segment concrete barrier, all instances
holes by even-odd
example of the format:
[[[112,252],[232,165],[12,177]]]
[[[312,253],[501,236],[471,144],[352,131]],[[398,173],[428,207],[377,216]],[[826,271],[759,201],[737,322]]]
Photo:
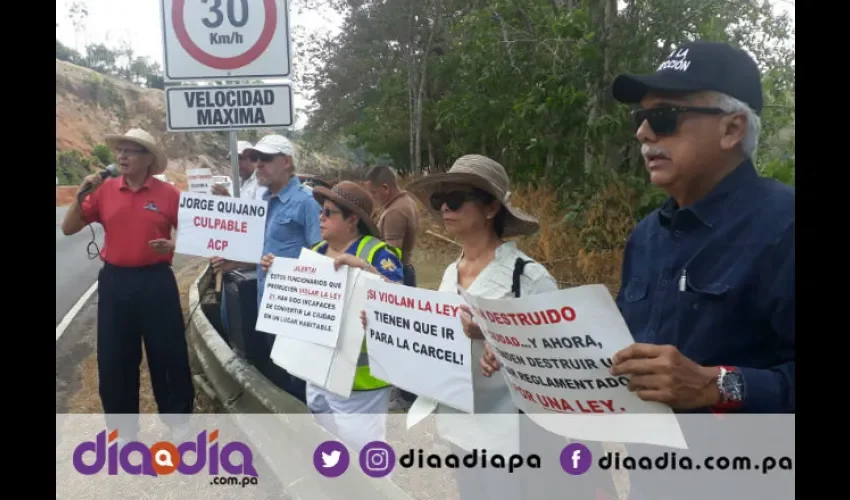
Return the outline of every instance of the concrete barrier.
[[[263,419],[264,427],[258,430],[255,420],[250,425],[251,440],[278,476],[284,488],[284,495],[294,500],[354,499],[371,500],[412,500],[409,496],[391,481],[370,479],[359,471],[357,453],[352,451],[349,472],[333,480],[328,480],[319,475],[313,467],[312,453],[318,443],[335,438],[307,417],[294,418],[292,414],[306,414],[310,412],[303,403],[276,386],[256,369],[234,353],[202,312],[200,290],[211,290],[212,273],[208,267],[190,288],[189,309],[192,313],[188,330],[189,344],[196,354],[211,387],[228,412],[241,414],[258,413],[278,414],[272,419]]]

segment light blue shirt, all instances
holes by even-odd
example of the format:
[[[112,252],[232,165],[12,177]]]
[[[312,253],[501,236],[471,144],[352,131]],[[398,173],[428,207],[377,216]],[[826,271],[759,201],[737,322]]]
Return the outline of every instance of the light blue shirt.
[[[319,217],[321,206],[314,198],[311,191],[301,184],[298,178],[293,176],[289,182],[278,194],[273,195],[267,190],[261,197],[268,202],[267,216],[263,252],[262,256],[271,253],[277,257],[298,258],[302,248],[310,248],[321,241]],[[258,264],[258,308],[261,301],[264,286],[265,274]]]

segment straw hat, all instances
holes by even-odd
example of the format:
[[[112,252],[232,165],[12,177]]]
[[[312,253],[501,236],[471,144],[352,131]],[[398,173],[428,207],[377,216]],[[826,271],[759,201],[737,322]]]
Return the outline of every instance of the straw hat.
[[[105,136],[105,142],[111,149],[115,149],[118,142],[127,141],[140,145],[154,155],[155,160],[151,172],[152,175],[162,174],[166,170],[168,162],[166,154],[157,144],[153,136],[142,129],[138,128],[133,128],[123,135],[110,134]]]
[[[480,155],[466,155],[456,160],[448,172],[429,175],[415,181],[408,186],[407,190],[423,203],[434,217],[441,221],[440,212],[431,207],[430,198],[433,193],[439,190],[443,184],[452,183],[472,186],[488,193],[501,202],[506,213],[503,237],[535,234],[539,228],[537,219],[510,204],[511,193],[509,189],[509,179],[503,166],[490,158]]]
[[[374,207],[372,198],[366,190],[354,182],[348,181],[342,181],[329,189],[323,186],[315,186],[313,189],[313,197],[322,205],[325,200],[329,200],[340,207],[355,213],[367,227],[371,236],[380,237],[380,231],[371,216]]]

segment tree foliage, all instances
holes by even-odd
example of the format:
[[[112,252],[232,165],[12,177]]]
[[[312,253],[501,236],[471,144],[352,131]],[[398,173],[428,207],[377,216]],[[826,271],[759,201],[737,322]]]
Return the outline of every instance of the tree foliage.
[[[626,2],[603,0],[339,0],[330,3],[345,14],[342,31],[334,37],[313,37],[303,46],[307,57],[318,64],[315,70],[301,75],[301,84],[310,90],[316,105],[305,132],[310,141],[332,143],[342,138],[374,155],[387,155],[402,173],[446,169],[460,154],[483,153],[500,161],[517,180],[539,182],[543,178],[557,185],[586,184],[600,172],[641,173],[639,153],[626,107],[618,105],[610,98],[610,85],[618,72],[650,72],[674,47],[693,39],[725,40],[749,50],[762,67],[766,104],[759,162],[764,171],[793,173],[795,78],[794,32],[790,18],[775,14],[769,2],[749,0],[634,0]]]

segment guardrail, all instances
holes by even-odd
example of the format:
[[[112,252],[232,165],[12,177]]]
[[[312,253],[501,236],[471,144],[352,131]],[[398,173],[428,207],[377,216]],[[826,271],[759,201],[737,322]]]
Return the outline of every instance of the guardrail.
[[[410,496],[390,481],[370,479],[363,474],[345,474],[333,480],[324,479],[313,468],[312,451],[318,443],[334,438],[317,424],[303,417],[297,418],[292,415],[309,413],[308,408],[299,400],[276,386],[255,368],[236,355],[203,313],[201,305],[215,301],[212,283],[213,274],[208,266],[190,289],[189,311],[193,311],[188,330],[188,339],[216,396],[229,413],[269,413],[277,414],[260,433],[255,425],[251,426],[251,441],[259,447],[284,486],[284,494],[294,500],[354,499],[371,500],[411,500]],[[213,298],[200,296],[200,290],[209,290]],[[357,452],[352,452],[352,464],[357,464]]]

